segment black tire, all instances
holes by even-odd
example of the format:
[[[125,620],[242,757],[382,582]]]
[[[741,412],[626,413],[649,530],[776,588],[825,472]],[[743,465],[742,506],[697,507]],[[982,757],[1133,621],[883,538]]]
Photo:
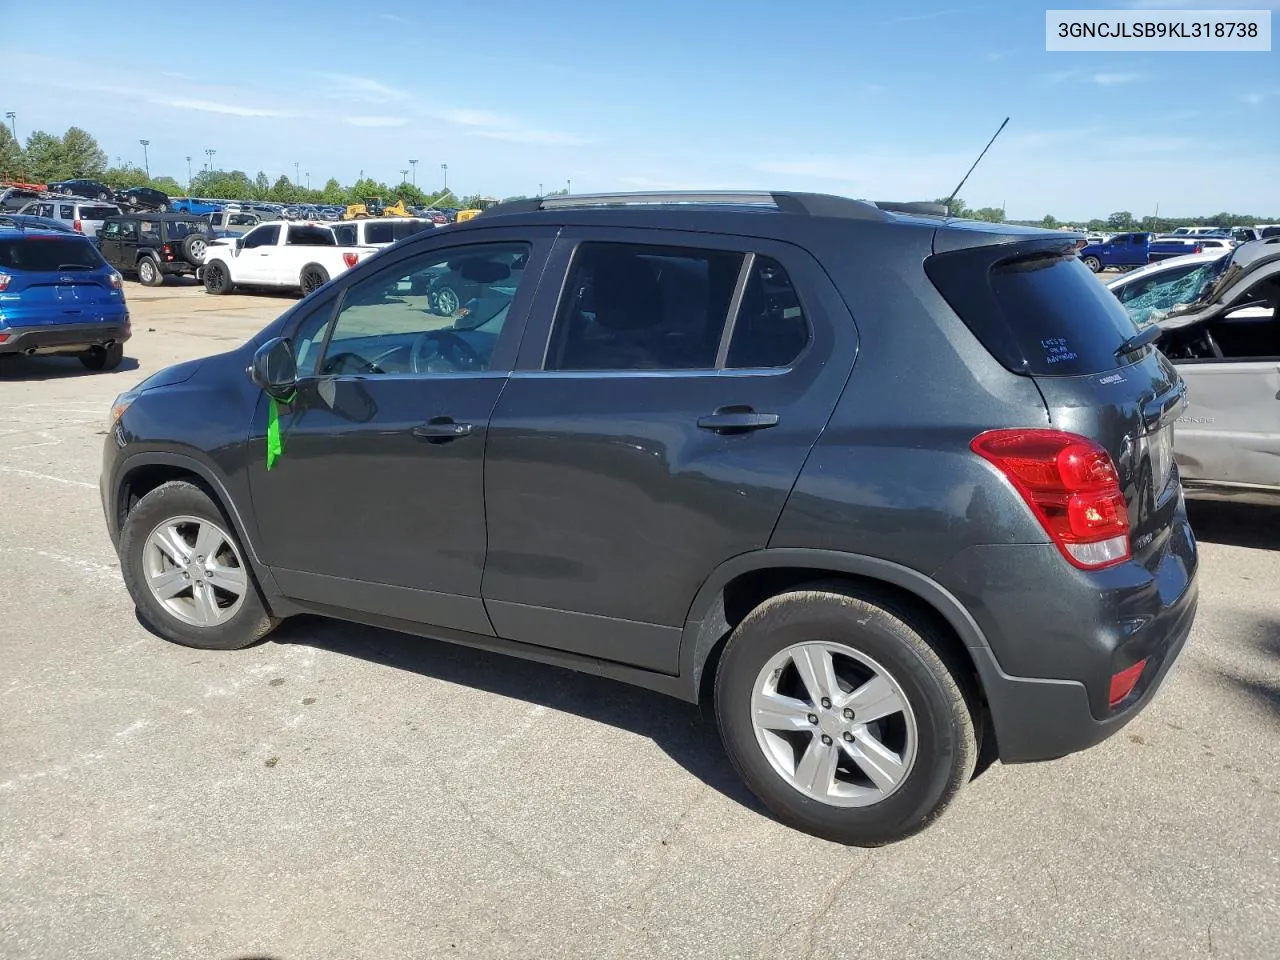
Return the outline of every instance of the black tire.
[[[170,481],[159,486],[140,499],[129,512],[122,527],[119,550],[124,581],[141,617],[148,626],[165,639],[181,645],[203,649],[231,650],[244,648],[262,640],[280,622],[268,613],[251,570],[245,565],[247,587],[238,610],[225,621],[207,626],[198,626],[179,619],[157,600],[148,584],[144,563],[144,549],[152,532],[162,524],[179,517],[193,517],[214,523],[235,540],[235,530],[218,506],[203,489],[187,481]],[[246,553],[236,538],[234,545],[242,558]]]
[[[144,256],[137,263],[137,271],[140,283],[145,286],[152,287],[161,285],[164,280],[164,276],[157,262],[152,257]]]
[[[928,620],[884,597],[829,584],[818,584],[770,598],[750,613],[732,633],[718,667],[715,686],[716,711],[724,745],[735,768],[752,791],[782,822],[816,836],[847,845],[877,846],[901,840],[924,829],[941,814],[972,775],[977,755],[973,701],[967,694],[970,666],[950,662],[946,646]],[[915,716],[916,760],[897,787],[882,800],[860,807],[840,807],[804,794],[776,772],[757,740],[752,718],[752,698],[757,678],[771,658],[794,644],[821,641],[840,643],[875,661],[898,685]]]
[[[122,361],[124,356],[123,344],[117,342],[105,347],[95,347],[85,354],[81,354],[79,358],[82,364],[88,369],[96,372],[109,371],[118,367]]]
[[[227,269],[221,261],[214,261],[204,266],[202,274],[206,292],[212,295],[224,295],[231,292],[233,288]]]
[[[208,238],[202,234],[194,233],[184,237],[182,244],[182,255],[187,262],[198,266],[202,263],[208,248]]]
[[[300,276],[300,286],[303,296],[309,295],[329,281],[329,275],[323,267],[313,264],[304,268]]]
[[[1103,267],[1100,259],[1094,256],[1087,256],[1083,258],[1084,265],[1092,272],[1096,274],[1102,271]]]

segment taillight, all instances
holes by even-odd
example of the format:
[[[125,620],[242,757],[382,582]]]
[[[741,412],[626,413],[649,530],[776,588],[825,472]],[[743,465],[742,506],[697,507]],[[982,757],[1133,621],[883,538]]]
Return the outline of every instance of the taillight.
[[[1203,247],[1200,243],[1194,246],[1194,253],[1198,254],[1203,252]]]
[[[0,291],[6,290],[11,281],[11,276],[5,273],[0,273]]]
[[[113,272],[108,276],[109,284],[112,289],[121,290],[123,286],[122,281],[122,276],[117,272]]]
[[[351,252],[347,252],[343,254],[344,262],[349,269],[355,266],[359,259],[358,254]]]
[[[82,223],[80,219],[75,219],[73,222],[73,229],[77,232],[82,232]]]
[[[1079,569],[1100,569],[1126,560],[1132,555],[1127,507],[1114,463],[1106,450],[1088,438],[1066,432],[1040,429],[1004,429],[986,432],[973,439],[971,449],[997,467],[1017,489],[1066,558]]]

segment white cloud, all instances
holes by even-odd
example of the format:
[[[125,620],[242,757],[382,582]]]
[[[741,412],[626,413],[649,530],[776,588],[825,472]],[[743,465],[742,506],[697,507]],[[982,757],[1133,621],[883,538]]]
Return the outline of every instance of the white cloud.
[[[1102,86],[1110,86],[1123,84],[1133,82],[1137,80],[1142,79],[1142,75],[1137,73],[1096,73],[1089,78],[1096,84]]]
[[[186,98],[172,98],[142,94],[152,104],[184,110],[190,110],[248,118],[283,118],[300,116],[297,112],[276,109],[252,107],[206,100]]]
[[[446,122],[467,127],[509,127],[515,125],[515,121],[502,115],[480,110],[461,108],[447,108],[443,109],[428,110],[430,115]]]
[[[405,26],[413,26],[413,22],[404,17],[395,14],[387,13],[382,13],[378,15],[380,19],[393,23]]]
[[[404,126],[409,122],[403,117],[381,116],[368,116],[358,115],[344,117],[343,122],[352,126],[368,128],[390,128]]]
[[[1089,82],[1101,86],[1112,86],[1124,84],[1146,79],[1145,75],[1137,72],[1127,71],[1102,71],[1096,72],[1077,67],[1064,70],[1043,74],[1042,79],[1052,83]]]
[[[508,142],[535,145],[566,146],[579,146],[591,143],[590,139],[562,132],[522,128],[478,128],[467,131],[469,136],[479,137]]]
[[[380,104],[399,102],[409,99],[409,94],[372,78],[346,74],[325,72],[317,75],[324,80],[326,85],[322,92],[333,98]]]

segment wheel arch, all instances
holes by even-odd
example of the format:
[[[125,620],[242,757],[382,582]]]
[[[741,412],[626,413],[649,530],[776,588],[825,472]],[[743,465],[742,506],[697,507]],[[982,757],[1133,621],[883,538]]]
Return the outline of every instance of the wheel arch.
[[[708,692],[724,642],[739,622],[763,600],[806,583],[836,580],[851,586],[875,589],[930,620],[949,647],[947,652],[972,668],[979,691],[983,688],[979,664],[970,650],[975,648],[989,652],[988,642],[976,622],[955,596],[921,572],[892,562],[856,554],[813,549],[774,548],[750,552],[727,560],[704,582],[691,605],[682,635],[680,673],[688,685],[687,696],[700,703]]]
[[[280,595],[274,579],[260,558],[251,530],[252,518],[242,514],[223,479],[215,468],[191,456],[173,452],[151,451],[136,454],[123,461],[116,470],[109,492],[109,531],[113,541],[118,544],[120,531],[128,512],[139,499],[166,482],[179,481],[193,482],[208,494],[228,518],[268,599]]]

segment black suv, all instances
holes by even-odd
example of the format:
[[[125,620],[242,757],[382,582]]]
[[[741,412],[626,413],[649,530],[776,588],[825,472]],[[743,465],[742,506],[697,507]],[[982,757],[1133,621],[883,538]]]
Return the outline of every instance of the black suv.
[[[786,823],[840,842],[878,845],[931,823],[971,775],[979,752],[1011,762],[1055,759],[1113,735],[1151,699],[1189,636],[1197,601],[1197,556],[1170,447],[1173,423],[1186,402],[1179,375],[1075,256],[1075,234],[948,219],[923,209],[802,193],[551,197],[496,206],[469,223],[406,237],[321,287],[236,351],[167,368],[117,399],[104,451],[102,501],[128,589],[143,619],[168,640],[203,648],[239,648],[264,638],[281,619],[304,611],[394,628],[604,675],[714,706],[727,752],[750,788]],[[447,312],[430,293],[447,274],[466,295]]]
[[[48,192],[57,195],[82,197],[88,199],[109,201],[113,199],[114,191],[105,184],[95,180],[82,178],[56,182],[50,182],[46,186]]]
[[[194,275],[203,262],[208,243],[212,237],[208,224],[203,218],[190,214],[142,213],[108,217],[97,233],[100,248],[105,259],[123,274],[135,274],[144,286],[160,285],[168,274]]]
[[[114,194],[115,201],[131,212],[150,211],[166,212],[170,209],[171,201],[169,196],[162,191],[145,187],[134,187],[119,191]]]

